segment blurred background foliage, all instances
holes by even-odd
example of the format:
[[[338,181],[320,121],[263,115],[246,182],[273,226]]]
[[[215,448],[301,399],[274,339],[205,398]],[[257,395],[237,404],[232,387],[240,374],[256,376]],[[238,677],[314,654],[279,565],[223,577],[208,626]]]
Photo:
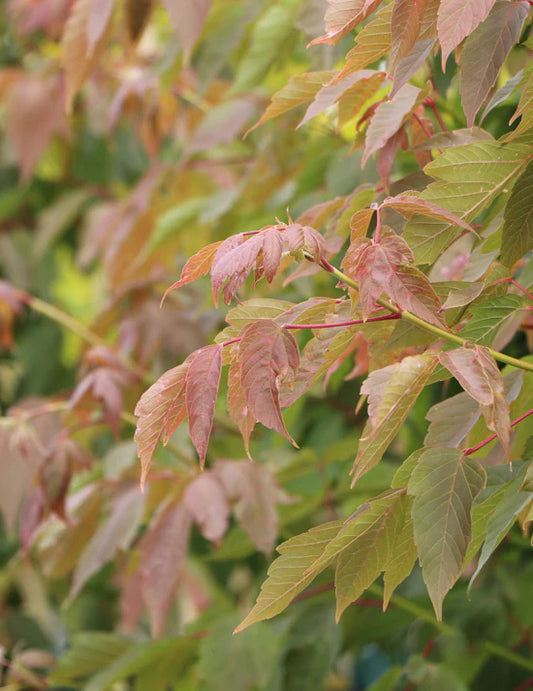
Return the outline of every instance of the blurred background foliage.
[[[350,33],[336,45],[304,46],[323,31],[323,0],[214,0],[197,34],[171,16],[173,2],[76,0],[77,12],[113,13],[98,55],[80,68],[88,79],[66,115],[69,63],[61,37],[74,4],[71,0],[8,0],[0,13],[0,274],[5,282],[0,290],[0,404],[10,423],[0,427],[2,446],[0,503],[4,517],[0,533],[0,678],[4,689],[184,690],[424,689],[434,691],[519,689],[532,674],[512,658],[516,654],[531,659],[533,565],[528,542],[517,529],[493,559],[467,601],[465,580],[445,601],[445,624],[436,623],[418,570],[414,571],[383,614],[379,592],[359,600],[335,625],[331,576],[322,578],[284,614],[233,637],[230,633],[254,601],[277,542],[337,516],[348,516],[366,499],[387,488],[399,463],[423,444],[428,407],[459,389],[438,384],[425,390],[383,461],[350,490],[348,477],[363,419],[354,413],[361,380],[345,380],[346,364],[331,376],[327,390],[318,386],[286,412],[286,423],[301,447],[297,451],[268,429],[256,431],[252,443],[258,469],[245,479],[226,529],[212,539],[177,515],[171,527],[163,522],[199,469],[185,430],[178,429],[168,447],[158,449],[156,466],[142,495],[132,425],[134,404],[149,381],[215,336],[227,308],[214,310],[207,281],[170,294],[160,310],[159,300],[187,258],[207,243],[299,215],[313,205],[348,193],[378,179],[374,160],[361,169],[361,150],[351,151],[357,125],[352,120],[338,128],[335,106],[297,130],[301,112],[287,114],[242,137],[261,115],[273,93],[302,71],[335,69],[354,41]],[[465,126],[453,59],[443,75],[438,57],[431,57],[413,79],[421,87],[430,76],[440,96],[439,108],[450,131]],[[337,296],[328,276],[305,274],[297,280],[253,287],[253,296],[299,302],[314,294]],[[217,412],[209,457],[211,466],[228,461],[244,467],[242,441],[221,405]],[[513,98],[491,111],[483,126],[495,136],[503,134],[517,101]],[[419,169],[413,153],[397,158],[392,179],[398,180]],[[526,48],[519,46],[500,76],[500,86],[520,67]],[[153,536],[158,528],[169,531],[157,545]],[[153,571],[142,572],[145,558]]]

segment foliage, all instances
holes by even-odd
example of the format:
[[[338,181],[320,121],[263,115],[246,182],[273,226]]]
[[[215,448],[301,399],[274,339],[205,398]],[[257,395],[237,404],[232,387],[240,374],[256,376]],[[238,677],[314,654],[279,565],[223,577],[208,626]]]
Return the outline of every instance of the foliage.
[[[533,520],[533,359],[530,353],[533,303],[531,2],[524,0],[231,0],[127,0],[9,0],[0,49],[0,111],[5,133],[0,150],[0,298],[2,483],[0,487],[2,579],[4,688],[134,689],[519,689],[532,685],[529,539]]]

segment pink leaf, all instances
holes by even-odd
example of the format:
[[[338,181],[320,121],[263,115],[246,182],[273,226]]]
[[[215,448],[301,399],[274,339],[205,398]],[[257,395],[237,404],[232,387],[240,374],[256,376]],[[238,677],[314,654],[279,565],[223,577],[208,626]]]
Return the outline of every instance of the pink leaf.
[[[390,55],[390,59],[391,71],[393,71],[397,64],[410,53],[420,34],[422,19],[429,0],[395,0],[392,12],[391,24],[392,30],[392,43]]]
[[[246,452],[250,458],[249,444],[251,435],[256,423],[255,417],[249,410],[241,383],[241,371],[239,363],[232,363],[229,368],[228,377],[227,409],[231,419],[238,427],[243,439]]]
[[[114,7],[115,0],[92,0],[88,15],[87,25],[86,29],[87,35],[87,53],[91,54],[102,37],[106,29]]]
[[[481,410],[488,428],[497,434],[509,460],[510,458],[510,408],[505,396],[504,380],[498,367],[488,348],[476,345],[471,348],[459,348],[439,354],[439,360],[451,373],[457,380],[465,391],[480,404]]]
[[[278,432],[295,444],[288,432],[282,419],[279,395],[280,381],[294,381],[299,363],[299,355],[297,343],[292,335],[278,326],[274,321],[265,319],[247,325],[242,333],[242,339],[239,345],[239,360],[241,364],[241,382],[249,411],[261,424]]]
[[[496,1],[497,0],[441,0],[438,12],[437,29],[442,51],[442,68],[444,71],[449,54],[486,19]]]
[[[190,53],[196,42],[200,34],[212,3],[212,0],[163,0],[163,4],[168,12],[177,34],[186,52]]]
[[[385,207],[389,206],[393,208],[409,219],[416,214],[420,214],[456,225],[465,229],[477,235],[471,226],[450,211],[433,203],[419,197],[412,193],[406,192],[394,197],[389,197],[385,199],[381,206]]]
[[[161,635],[164,631],[167,613],[175,594],[187,552],[191,523],[191,517],[186,507],[180,502],[175,501],[166,505],[153,522],[149,530],[142,538],[139,545],[139,557],[141,573],[141,590],[142,598],[149,612],[152,635]]]
[[[224,535],[228,527],[229,507],[224,490],[217,478],[210,470],[195,477],[185,488],[183,499],[185,505],[194,521],[198,526],[203,536],[214,543],[218,543]]]
[[[196,351],[191,361],[186,377],[186,407],[189,420],[189,433],[200,458],[200,466],[204,467],[207,448],[212,428],[215,408],[220,380],[222,361],[221,362],[222,346],[214,344]]]
[[[294,223],[287,226],[284,231],[284,239],[288,246],[289,252],[297,252],[301,250],[308,251],[314,258],[317,264],[322,257],[324,250],[324,238],[320,233],[310,226],[304,226]]]
[[[310,45],[322,43],[335,44],[343,37],[361,23],[365,19],[381,4],[383,0],[328,0],[329,6],[325,15],[325,24],[326,34],[313,40]]]
[[[138,453],[141,463],[141,486],[144,484],[156,447],[163,432],[165,444],[173,432],[187,417],[185,394],[186,377],[190,361],[188,358],[184,363],[164,373],[142,396],[135,409],[135,413],[139,418],[134,438],[137,443]]]

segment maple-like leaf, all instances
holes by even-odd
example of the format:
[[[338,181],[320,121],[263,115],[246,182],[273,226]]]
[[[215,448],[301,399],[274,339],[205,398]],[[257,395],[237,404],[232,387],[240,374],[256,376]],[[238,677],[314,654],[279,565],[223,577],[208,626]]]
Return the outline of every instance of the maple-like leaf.
[[[232,363],[229,368],[228,375],[227,409],[232,421],[236,424],[243,439],[246,452],[250,458],[250,453],[249,446],[250,438],[256,423],[254,415],[250,412],[241,382],[241,371],[239,363]]]
[[[292,334],[280,328],[274,321],[265,319],[250,324],[242,331],[242,339],[239,345],[239,360],[241,364],[241,384],[249,411],[257,421],[267,427],[275,430],[294,443],[286,428],[281,414],[280,397],[280,383],[284,381],[289,383],[293,381],[298,369],[299,361],[298,345]]]
[[[410,248],[401,237],[383,228],[379,244],[367,238],[358,239],[351,244],[343,260],[342,266],[348,275],[358,281],[363,318],[367,320],[383,292],[396,303],[400,309],[410,311],[426,321],[442,326],[442,321],[438,314],[441,304],[427,277],[411,265],[413,258]]]
[[[314,572],[308,573],[308,569],[321,554],[324,548],[337,533],[343,524],[343,520],[336,520],[313,528],[306,532],[288,540],[277,547],[280,556],[272,563],[268,570],[268,577],[261,587],[261,591],[253,608],[236,629],[235,633],[243,630],[255,622],[271,618],[285,609],[291,602],[315,577]]]
[[[200,467],[204,466],[206,453],[213,422],[215,406],[218,394],[222,362],[221,358],[222,350],[222,345],[210,345],[195,352],[186,375],[186,407],[189,420],[189,433],[200,458]]]
[[[399,62],[409,54],[417,41],[421,28],[422,20],[429,0],[394,0],[391,19],[392,35],[392,43],[390,53],[389,62],[392,73]]]
[[[399,129],[415,105],[420,94],[420,90],[412,85],[406,84],[390,99],[379,104],[373,116],[365,136],[365,145],[362,163],[364,165],[370,156],[381,149],[384,145]]]
[[[424,578],[438,620],[442,619],[442,601],[461,573],[471,534],[471,512],[474,499],[482,489],[486,480],[485,470],[475,459],[463,456],[460,450],[445,448],[435,448],[424,451],[414,469],[408,487],[409,493],[415,497],[413,507],[414,534]]]
[[[222,241],[219,241],[205,246],[187,260],[182,270],[179,280],[168,287],[163,296],[162,301],[171,290],[185,285],[210,272],[213,259]]]
[[[186,486],[183,496],[183,501],[193,520],[198,526],[203,536],[214,543],[218,544],[228,528],[229,516],[229,506],[224,489],[214,473],[207,471],[197,476]]]
[[[134,438],[137,443],[139,457],[141,464],[141,485],[143,485],[150,467],[155,450],[162,434],[166,443],[173,432],[187,417],[187,411],[185,397],[187,372],[190,365],[190,357],[184,363],[166,372],[142,395],[135,408],[135,413],[139,418]]]
[[[515,43],[519,40],[523,24],[530,11],[529,2],[510,2],[502,1],[496,3],[487,17],[469,37],[466,41],[461,54],[461,100],[466,117],[468,128],[473,126],[477,113],[488,95],[508,54]]]
[[[459,382],[465,391],[480,404],[481,410],[488,428],[497,434],[510,461],[510,413],[509,404],[505,397],[505,389],[502,375],[487,347],[475,345],[471,348],[461,348],[439,353],[439,360]]]
[[[360,24],[365,19],[381,4],[383,0],[328,0],[328,6],[325,16],[325,24],[326,34],[313,40],[310,45],[322,43],[335,44],[344,36]]]
[[[404,357],[400,362],[372,372],[361,386],[361,393],[369,396],[368,402],[369,418],[363,430],[353,468],[353,484],[380,461],[383,454],[397,433],[415,402],[427,383],[437,364],[436,358],[429,354]]]
[[[180,501],[175,500],[162,506],[158,514],[139,543],[139,556],[141,583],[140,594],[149,613],[152,635],[160,635],[164,630],[166,618],[179,581],[187,552],[191,523],[191,517],[185,505]]]
[[[200,34],[212,4],[212,0],[161,0],[168,13],[181,43],[187,53],[191,52]]]
[[[444,71],[449,54],[486,19],[497,0],[442,0],[439,6],[437,25],[437,29],[442,51],[442,66]]]

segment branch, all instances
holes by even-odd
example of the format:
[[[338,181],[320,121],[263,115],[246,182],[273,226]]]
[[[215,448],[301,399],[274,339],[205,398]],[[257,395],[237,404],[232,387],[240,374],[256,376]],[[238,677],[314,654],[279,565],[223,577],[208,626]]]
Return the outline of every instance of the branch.
[[[497,433],[494,433],[473,447],[471,447],[463,451],[463,457],[470,455],[474,453],[479,450],[493,441],[498,437]],[[531,415],[533,415],[533,409],[531,409],[511,422],[511,427],[513,427]]]

